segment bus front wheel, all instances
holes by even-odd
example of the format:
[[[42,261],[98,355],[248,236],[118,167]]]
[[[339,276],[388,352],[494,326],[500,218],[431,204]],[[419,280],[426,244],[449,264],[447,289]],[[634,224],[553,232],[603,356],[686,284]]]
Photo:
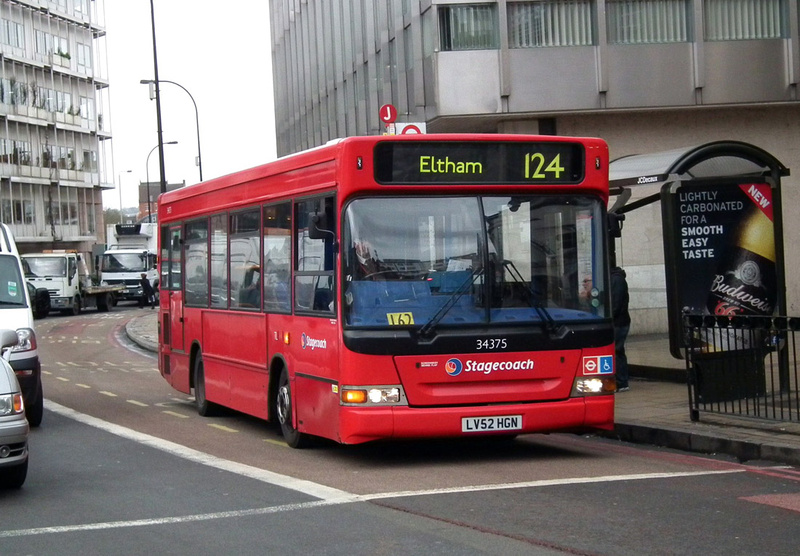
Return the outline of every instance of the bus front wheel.
[[[206,398],[206,393],[204,373],[204,365],[202,355],[198,353],[194,367],[194,387],[195,403],[198,414],[205,417],[217,415],[217,407],[215,403],[209,402]]]
[[[298,431],[293,424],[293,402],[291,388],[287,369],[283,368],[280,375],[277,393],[276,408],[277,415],[283,437],[286,442],[290,447],[300,449],[308,446],[309,442],[307,435]]]

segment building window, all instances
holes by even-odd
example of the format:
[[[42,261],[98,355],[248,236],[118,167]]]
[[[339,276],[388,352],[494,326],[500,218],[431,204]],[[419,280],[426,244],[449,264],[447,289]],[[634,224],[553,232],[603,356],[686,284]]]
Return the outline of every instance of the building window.
[[[80,99],[80,116],[85,119],[92,120],[94,119],[94,99],[87,97],[81,96]]]
[[[608,0],[607,5],[607,18],[608,40],[609,44],[637,44],[686,42],[690,40],[690,8],[688,0]]]
[[[0,100],[3,104],[25,106],[28,101],[28,87],[26,83],[18,81],[14,78],[2,78],[0,81]]]
[[[35,46],[37,54],[46,55],[56,54],[68,60],[70,57],[68,50],[68,41],[66,38],[56,35],[37,30],[35,33]]]
[[[72,99],[72,95],[68,92],[58,91],[54,91],[56,101],[55,106],[55,111],[62,113],[73,113]]]
[[[29,200],[14,200],[4,199],[0,208],[0,214],[2,214],[2,221],[11,224],[34,224],[34,211],[33,202]]]
[[[57,147],[58,157],[58,168],[65,170],[76,170],[76,165],[74,149],[70,147]]]
[[[23,26],[19,23],[4,19],[3,18],[0,27],[0,40],[3,44],[20,49],[24,48],[24,35]]]
[[[51,89],[44,87],[38,87],[37,92],[36,107],[51,112],[55,110],[56,101],[55,98],[55,92]]]
[[[56,212],[53,218],[54,224],[60,225],[78,226],[78,207],[77,202],[65,201],[60,203],[60,206],[54,207]]]
[[[541,1],[513,2],[508,4],[508,32],[510,48],[557,47],[562,46],[589,46],[594,44],[593,29],[593,0],[543,0]]]
[[[75,0],[73,8],[74,13],[77,17],[82,19],[84,18],[88,19],[91,14],[89,4],[89,0]]]
[[[97,171],[97,152],[90,150],[83,150],[83,162],[81,168],[84,171],[89,172],[93,172]]]
[[[706,0],[704,4],[705,36],[706,41],[719,41],[765,39],[781,38],[787,36],[785,23],[787,10],[785,0]]]
[[[32,165],[32,156],[30,143],[26,141],[5,139],[0,139],[0,163],[6,163],[29,166]]]
[[[439,8],[440,42],[440,48],[444,51],[452,51],[486,49],[499,49],[499,36],[497,18],[496,4],[475,4],[473,5],[463,5],[443,6]]]
[[[79,72],[86,73],[90,73],[92,66],[92,54],[91,47],[85,44],[78,43],[76,48],[77,54],[77,68]]]

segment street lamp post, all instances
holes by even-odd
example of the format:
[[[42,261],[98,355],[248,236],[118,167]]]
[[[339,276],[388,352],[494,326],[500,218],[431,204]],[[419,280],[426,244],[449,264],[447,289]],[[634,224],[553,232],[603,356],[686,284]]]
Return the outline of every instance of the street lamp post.
[[[156,34],[154,8],[154,1],[150,0],[152,37],[153,45],[154,76],[156,84],[155,93],[157,120],[157,128],[160,174],[160,187],[161,193],[166,192],[166,182],[164,158],[163,145],[163,138],[161,112],[160,97],[158,83],[159,79],[157,59]],[[148,191],[149,189],[149,178],[148,180]]]
[[[201,182],[203,181],[201,147],[199,127],[199,112],[194,98],[190,92],[182,85],[176,82],[168,80],[154,80],[142,79],[139,83],[152,85],[155,91],[155,95],[151,89],[151,100],[155,99],[158,91],[158,83],[169,83],[177,86],[187,93],[193,104],[195,113],[196,125],[197,147],[197,165],[199,169],[199,178]]]
[[[152,222],[151,201],[150,183],[149,176],[149,159],[154,150],[159,148],[161,154],[163,151],[163,146],[177,144],[177,141],[170,141],[165,143],[159,143],[149,152],[146,163],[147,194],[148,214],[148,222]],[[166,191],[166,187],[162,182],[162,193]],[[162,170],[163,168],[163,156],[162,158]]]

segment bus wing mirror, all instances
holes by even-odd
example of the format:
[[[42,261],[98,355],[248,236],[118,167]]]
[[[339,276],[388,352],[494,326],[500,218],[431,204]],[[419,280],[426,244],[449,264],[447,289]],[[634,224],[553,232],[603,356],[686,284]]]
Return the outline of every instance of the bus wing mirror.
[[[309,221],[308,235],[310,239],[325,239],[333,233],[328,228],[327,219],[324,213],[318,212],[313,212],[308,215]]]

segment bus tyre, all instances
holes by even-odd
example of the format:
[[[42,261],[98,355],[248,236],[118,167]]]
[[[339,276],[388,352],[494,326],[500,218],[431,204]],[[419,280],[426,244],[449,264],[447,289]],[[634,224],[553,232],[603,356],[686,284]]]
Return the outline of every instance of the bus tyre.
[[[293,424],[293,402],[291,388],[287,369],[283,368],[280,375],[277,393],[276,408],[277,415],[283,437],[285,441],[290,447],[299,449],[307,447],[310,443],[307,435],[298,431]]]
[[[204,365],[202,355],[198,354],[194,367],[194,387],[195,403],[198,414],[205,417],[215,416],[218,411],[218,406],[206,399],[206,394],[204,374]]]

